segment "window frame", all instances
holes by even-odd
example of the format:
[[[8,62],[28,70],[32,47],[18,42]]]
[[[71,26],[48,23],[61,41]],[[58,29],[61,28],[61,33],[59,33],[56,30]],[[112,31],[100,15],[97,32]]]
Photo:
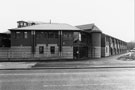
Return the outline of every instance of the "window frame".
[[[51,54],[55,54],[55,46],[50,46],[50,52]]]
[[[39,54],[44,54],[44,46],[39,46]]]

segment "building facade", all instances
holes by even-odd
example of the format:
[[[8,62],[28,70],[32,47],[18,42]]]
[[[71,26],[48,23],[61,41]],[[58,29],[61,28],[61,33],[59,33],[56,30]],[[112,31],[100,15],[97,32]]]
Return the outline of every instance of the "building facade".
[[[12,58],[30,58],[45,59],[52,58],[57,59],[61,58],[72,59],[74,58],[73,54],[74,44],[74,40],[79,38],[79,34],[81,30],[80,29],[67,24],[49,23],[50,24],[45,23],[47,24],[42,24],[27,26],[23,27],[23,26],[14,29],[10,29],[11,33],[11,46]],[[23,25],[25,25],[24,24],[20,24]],[[20,22],[22,23],[22,21]]]
[[[101,46],[102,51],[101,54],[102,52],[101,56],[104,57],[108,56],[115,55],[119,54],[124,53],[127,51],[127,43],[123,41],[108,35],[104,34],[102,34],[101,43],[102,41]]]
[[[76,26],[79,28],[83,30],[83,32],[85,32],[89,33],[89,36],[92,37],[88,40],[92,43],[88,44],[89,49],[88,49],[90,53],[89,55],[91,55],[88,57],[93,58],[99,58],[109,56],[115,55],[123,53],[126,53],[127,49],[127,43],[123,41],[108,35],[103,33],[96,25],[92,24],[84,24],[86,25],[82,25]]]
[[[0,54],[2,58],[7,58],[11,60],[23,60],[38,60],[57,59],[76,59],[95,58],[99,58],[118,54],[126,52],[126,42],[120,40],[105,34],[94,24],[90,24],[80,25],[75,27],[67,24],[59,23],[46,23],[19,21],[17,22],[18,26],[17,28],[9,29],[11,33],[11,37],[10,40],[11,40],[10,47],[4,51],[6,53],[1,52],[2,49],[0,47]]]

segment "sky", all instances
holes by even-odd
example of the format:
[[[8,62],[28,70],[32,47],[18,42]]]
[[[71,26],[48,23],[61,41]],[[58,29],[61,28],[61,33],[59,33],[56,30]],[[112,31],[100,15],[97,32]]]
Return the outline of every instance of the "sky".
[[[134,24],[135,26],[134,19],[134,0],[0,0],[0,32],[4,32],[9,30],[7,29],[16,28],[17,26],[17,21],[21,20],[28,21],[38,21],[47,22],[51,19],[52,22],[59,23],[66,23],[74,26],[78,25],[89,24],[93,23],[104,33],[122,40],[127,42],[131,41],[135,41],[135,36],[134,38],[135,33]]]

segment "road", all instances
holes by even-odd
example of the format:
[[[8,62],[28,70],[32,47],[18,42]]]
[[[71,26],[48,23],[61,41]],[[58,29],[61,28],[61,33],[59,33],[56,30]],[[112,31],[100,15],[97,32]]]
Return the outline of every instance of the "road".
[[[25,70],[0,70],[0,90],[135,90],[135,68],[97,68],[93,69],[89,68],[91,69],[51,69]]]

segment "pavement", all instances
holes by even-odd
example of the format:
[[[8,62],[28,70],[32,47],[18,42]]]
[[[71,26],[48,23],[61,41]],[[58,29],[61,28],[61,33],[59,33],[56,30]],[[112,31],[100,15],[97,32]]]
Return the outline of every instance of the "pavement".
[[[0,62],[0,69],[29,69],[30,68],[38,62]]]
[[[1,71],[3,69],[15,69],[13,70],[18,69],[65,69],[63,68],[67,69],[71,69],[74,68],[72,69],[88,68],[125,68],[123,67],[128,68],[126,67],[131,68],[129,67],[134,68],[135,68],[135,61],[131,60],[133,61],[128,61],[118,60],[117,58],[123,55],[126,55],[124,54],[120,54],[122,55],[117,55],[103,58],[99,59],[92,59],[84,60],[68,61],[52,61],[50,62],[46,61],[42,62],[44,61],[40,62],[0,62],[0,67]],[[127,52],[126,54],[128,54]]]

